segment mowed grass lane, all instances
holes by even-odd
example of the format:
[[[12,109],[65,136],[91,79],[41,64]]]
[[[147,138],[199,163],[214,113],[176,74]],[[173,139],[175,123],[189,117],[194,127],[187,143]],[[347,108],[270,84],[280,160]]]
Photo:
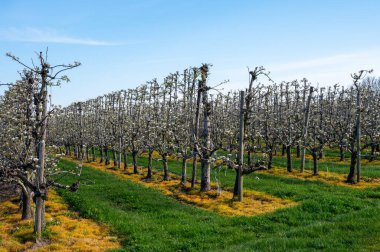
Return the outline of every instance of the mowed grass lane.
[[[154,190],[119,178],[114,175],[85,167],[81,177],[82,185],[79,191],[75,193],[61,190],[61,194],[73,209],[79,211],[82,215],[110,225],[112,230],[120,239],[125,251],[288,251],[292,250],[307,251],[319,250],[342,251],[368,251],[380,249],[380,188],[356,189],[325,184],[317,181],[305,181],[266,174],[250,175],[245,178],[245,187],[300,202],[298,206],[255,217],[226,217],[181,203]],[[219,177],[223,187],[232,188],[234,180],[234,171],[224,171],[212,174]],[[179,172],[181,166],[175,161],[170,161],[169,166],[173,172]],[[73,168],[75,163],[63,160],[58,165],[65,168]],[[75,178],[65,177],[63,182],[71,182]],[[140,158],[140,164],[144,165],[145,158]]]

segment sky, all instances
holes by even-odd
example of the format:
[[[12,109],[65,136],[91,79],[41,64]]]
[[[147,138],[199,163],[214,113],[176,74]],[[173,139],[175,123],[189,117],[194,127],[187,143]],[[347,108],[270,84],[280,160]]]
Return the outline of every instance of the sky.
[[[49,50],[48,60],[51,65],[80,61],[83,65],[66,73],[72,81],[51,89],[54,104],[64,106],[76,101],[82,101],[117,90],[133,88],[155,78],[161,80],[170,73],[206,63],[212,63],[209,85],[213,86],[225,80],[230,81],[223,85],[224,90],[241,89],[248,87],[248,69],[264,65],[275,82],[306,78],[316,86],[326,86],[338,83],[346,86],[351,84],[350,74],[363,69],[374,69],[374,76],[380,76],[380,1],[376,0],[189,0],[112,0],[105,1],[87,0],[45,1],[40,0],[0,0],[0,82],[9,83],[17,80],[22,67],[4,55],[9,51],[29,65],[36,59],[36,52]],[[1,95],[7,87],[0,87]]]

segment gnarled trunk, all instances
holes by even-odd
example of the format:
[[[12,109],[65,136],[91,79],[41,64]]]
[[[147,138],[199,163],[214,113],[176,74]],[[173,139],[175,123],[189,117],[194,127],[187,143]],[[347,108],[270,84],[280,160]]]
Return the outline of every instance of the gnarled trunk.
[[[22,211],[22,220],[30,219],[32,216],[31,196],[31,192],[30,189],[24,187],[21,193]]]
[[[203,156],[204,155],[202,159],[201,160],[201,191],[207,191],[211,190],[210,181],[210,167],[209,158],[204,152]]]

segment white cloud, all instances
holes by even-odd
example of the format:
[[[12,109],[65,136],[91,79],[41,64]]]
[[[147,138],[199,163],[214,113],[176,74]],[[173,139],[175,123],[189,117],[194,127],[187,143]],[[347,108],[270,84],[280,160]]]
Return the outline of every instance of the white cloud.
[[[30,28],[22,29],[11,28],[7,29],[0,30],[0,40],[7,41],[27,42],[46,43],[72,44],[81,45],[102,46],[106,46],[121,45],[120,43],[116,43],[105,41],[96,40],[87,38],[79,38],[61,34],[53,29],[44,29]]]

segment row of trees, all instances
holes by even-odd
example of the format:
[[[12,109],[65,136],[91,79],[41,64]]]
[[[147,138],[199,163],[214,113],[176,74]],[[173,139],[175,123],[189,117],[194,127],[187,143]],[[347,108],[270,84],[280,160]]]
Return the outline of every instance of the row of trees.
[[[95,151],[100,150],[101,162],[110,163],[108,152],[112,152],[114,165],[121,168],[123,162],[126,169],[128,152],[132,155],[135,174],[140,172],[137,163],[138,155],[143,152],[148,153],[148,180],[152,175],[153,151],[157,151],[161,157],[164,181],[169,179],[168,157],[173,155],[182,160],[182,184],[188,180],[187,161],[192,158],[191,187],[196,183],[197,159],[201,165],[201,191],[210,191],[210,168],[225,165],[237,171],[234,195],[238,195],[240,177],[260,169],[272,169],[272,158],[282,145],[282,152],[287,158],[287,170],[292,173],[293,167],[291,151],[294,147],[301,158],[300,171],[304,172],[305,152],[313,155],[314,175],[318,175],[318,159],[322,156],[324,147],[339,148],[343,161],[345,152],[351,153],[351,164],[347,182],[352,183],[360,181],[360,152],[366,148],[372,149],[368,158],[372,161],[379,147],[380,135],[380,121],[379,112],[380,98],[379,79],[368,77],[369,71],[361,71],[353,75],[353,86],[346,88],[338,85],[320,88],[314,87],[305,79],[298,81],[274,83],[262,66],[249,71],[250,80],[244,96],[240,99],[238,91],[222,93],[208,84],[209,66],[205,64],[198,68],[192,68],[170,74],[160,84],[156,78],[136,88],[115,92],[83,102],[74,103],[57,111],[50,123],[50,141],[58,146],[65,146],[65,154],[71,154],[72,149],[77,159],[95,160]],[[247,158],[243,160],[238,154],[244,147]],[[265,85],[256,83],[259,80],[269,82]],[[244,133],[239,137],[240,128]]]

